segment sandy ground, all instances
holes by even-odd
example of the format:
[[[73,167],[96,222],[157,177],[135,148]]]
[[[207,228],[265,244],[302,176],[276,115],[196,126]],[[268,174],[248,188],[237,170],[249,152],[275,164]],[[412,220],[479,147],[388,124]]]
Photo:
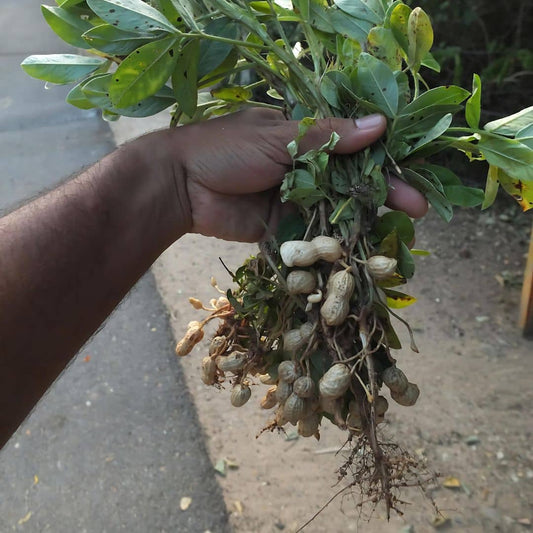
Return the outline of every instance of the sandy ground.
[[[391,402],[383,434],[428,463],[428,468],[440,474],[438,481],[430,485],[430,494],[448,520],[437,529],[478,533],[527,531],[533,520],[533,453],[531,449],[533,344],[523,339],[517,325],[521,281],[532,216],[519,213],[510,202],[500,202],[489,212],[459,210],[449,226],[431,213],[417,225],[417,247],[431,251],[431,256],[417,259],[417,274],[406,290],[420,300],[402,313],[415,330],[420,355],[405,349],[396,353],[400,366],[423,391],[417,405],[408,409]],[[213,465],[226,458],[231,466],[220,480],[235,532],[267,533],[281,531],[294,532],[309,519],[338,491],[336,471],[343,459],[334,453],[347,436],[331,424],[322,428],[320,441],[268,433],[255,438],[269,419],[269,413],[258,408],[265,385],[255,386],[251,401],[239,410],[230,406],[228,390],[218,391],[200,382],[200,362],[207,349],[207,340],[182,361],[207,439]],[[172,316],[172,326],[177,337],[182,337],[188,322],[203,316],[188,304],[189,295],[205,301],[217,296],[208,281],[213,274],[224,288],[231,282],[218,257],[232,270],[257,248],[189,235],[170,248],[154,266],[158,287]],[[337,498],[304,529],[309,533],[358,531],[372,533],[435,531],[433,508],[416,489],[405,491],[405,514],[386,521],[383,508],[376,508],[370,517],[358,508],[356,494]],[[443,487],[446,477],[453,477],[460,487],[453,489]],[[131,135],[136,133],[126,121],[121,127]]]

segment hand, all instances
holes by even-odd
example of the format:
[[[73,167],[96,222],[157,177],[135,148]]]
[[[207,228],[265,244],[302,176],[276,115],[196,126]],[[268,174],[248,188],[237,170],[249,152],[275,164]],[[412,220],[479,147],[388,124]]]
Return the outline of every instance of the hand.
[[[279,185],[292,163],[286,147],[298,134],[298,121],[286,121],[279,112],[261,109],[251,109],[246,111],[175,130],[181,137],[175,142],[180,149],[180,158],[182,173],[176,173],[178,191],[185,191],[188,198],[187,207],[183,201],[180,208],[191,215],[186,224],[188,231],[230,240],[252,242],[260,240],[267,235],[265,224],[270,228],[276,228],[282,214],[282,205],[279,199]],[[372,144],[384,133],[386,125],[385,117],[373,115],[357,121],[335,118],[319,120],[316,127],[311,128],[299,144],[302,152],[319,147],[328,141],[333,130],[341,136],[333,153],[344,154],[355,152]],[[422,194],[395,178],[391,178],[388,202],[389,207],[402,210],[414,217],[424,216],[428,204]],[[184,187],[180,180],[185,180]]]

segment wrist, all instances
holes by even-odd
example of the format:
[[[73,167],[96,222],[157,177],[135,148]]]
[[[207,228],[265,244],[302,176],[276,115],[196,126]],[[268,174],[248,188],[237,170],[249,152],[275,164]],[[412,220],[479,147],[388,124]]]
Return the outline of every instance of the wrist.
[[[133,141],[123,148],[132,154],[136,172],[147,182],[152,192],[155,214],[160,220],[162,234],[168,241],[167,246],[192,230],[192,219],[191,208],[187,188],[187,173],[184,152],[184,143],[180,141],[181,133],[181,128],[175,128],[150,133]]]

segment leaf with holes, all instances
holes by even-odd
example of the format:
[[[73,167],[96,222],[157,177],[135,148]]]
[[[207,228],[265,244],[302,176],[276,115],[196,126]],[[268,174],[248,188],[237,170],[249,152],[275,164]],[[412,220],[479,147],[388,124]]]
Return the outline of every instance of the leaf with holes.
[[[391,118],[394,118],[398,109],[398,98],[399,94],[397,81],[391,69],[383,62],[367,53],[361,53],[359,60],[355,81],[355,90],[361,97],[378,106],[385,115]]]
[[[133,105],[154,94],[164,85],[172,74],[178,58],[178,47],[179,39],[173,36],[147,44],[136,50],[121,63],[113,75],[113,80],[109,90],[112,103],[116,108],[123,108]]]
[[[154,35],[131,32],[119,29],[109,24],[102,24],[85,31],[82,36],[89,48],[90,47],[106,53],[118,56],[126,56],[138,48],[154,40]]]
[[[180,108],[187,116],[192,117],[196,111],[198,99],[198,92],[197,88],[198,76],[198,59],[200,51],[200,43],[197,39],[187,43],[179,53],[177,63],[172,76],[172,86],[178,104]]]
[[[164,15],[157,10],[141,0],[87,0],[88,6],[102,19],[112,25],[122,30],[131,31],[152,32],[161,30],[172,33],[175,32],[175,27],[168,21]]]

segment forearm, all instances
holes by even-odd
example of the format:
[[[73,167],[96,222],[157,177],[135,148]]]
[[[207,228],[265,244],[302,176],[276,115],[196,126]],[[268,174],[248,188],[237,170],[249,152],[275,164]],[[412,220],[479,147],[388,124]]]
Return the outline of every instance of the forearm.
[[[112,154],[78,177],[32,203],[0,219],[0,361],[0,447],[5,442],[72,358],[163,250],[187,230],[187,217],[180,211],[178,197],[186,198],[186,194],[176,190],[180,182],[170,179],[173,169],[157,168],[158,161],[169,161],[164,157],[158,157],[157,151],[167,149],[168,133],[160,133],[131,144]]]

